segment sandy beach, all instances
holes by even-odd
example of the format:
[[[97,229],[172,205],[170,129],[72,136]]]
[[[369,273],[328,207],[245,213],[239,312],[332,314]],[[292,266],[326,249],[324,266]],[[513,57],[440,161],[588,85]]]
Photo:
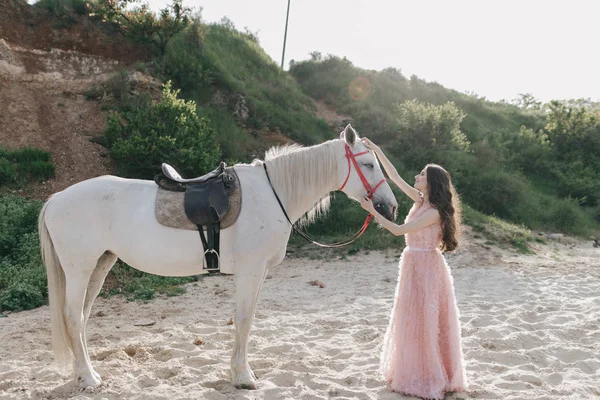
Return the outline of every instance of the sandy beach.
[[[309,257],[295,252],[269,274],[261,293],[249,345],[249,361],[258,379],[258,390],[237,390],[229,382],[229,364],[233,340],[234,288],[232,276],[211,276],[186,286],[186,295],[160,298],[148,303],[128,302],[121,296],[96,300],[87,331],[91,360],[104,382],[100,388],[82,390],[70,379],[70,372],[58,370],[51,353],[49,311],[48,306],[0,318],[0,399],[329,399],[412,399],[390,391],[379,374],[379,353],[392,305],[400,250],[361,252],[351,256],[325,257],[312,250]],[[522,255],[513,250],[486,245],[483,238],[472,238],[460,252],[447,257],[453,274],[461,321],[469,391],[449,394],[446,399],[600,399],[600,249],[592,247],[591,242],[550,242],[536,245],[536,255]],[[317,279],[324,286],[310,284]]]

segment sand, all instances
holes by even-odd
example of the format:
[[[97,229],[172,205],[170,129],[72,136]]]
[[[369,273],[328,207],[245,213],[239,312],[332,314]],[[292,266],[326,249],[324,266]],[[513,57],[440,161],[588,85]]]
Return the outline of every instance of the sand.
[[[148,303],[128,302],[120,296],[96,300],[88,327],[88,344],[93,365],[105,382],[98,389],[78,389],[67,371],[59,371],[51,356],[48,306],[0,318],[0,399],[383,399],[412,399],[390,391],[378,372],[380,347],[390,314],[397,277],[398,250],[362,253],[342,257],[311,250],[309,258],[296,252],[270,272],[262,290],[249,344],[249,363],[258,377],[258,390],[236,390],[229,381],[229,367],[234,331],[234,288],[232,276],[209,277],[186,286],[186,295],[158,299]],[[447,399],[600,399],[600,250],[588,242],[551,242],[536,245],[536,255],[527,255],[485,244],[484,239],[472,237],[462,251],[447,257],[453,273],[462,326],[463,342],[469,386],[468,392],[448,394]],[[310,285],[315,279],[324,285]]]

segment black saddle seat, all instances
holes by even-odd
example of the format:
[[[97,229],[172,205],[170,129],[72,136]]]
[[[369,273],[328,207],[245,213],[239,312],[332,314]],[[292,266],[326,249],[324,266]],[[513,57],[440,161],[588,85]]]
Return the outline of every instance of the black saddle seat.
[[[222,219],[229,209],[229,197],[236,188],[235,182],[235,178],[227,172],[224,172],[200,182],[188,183],[184,198],[184,206],[186,214],[189,220],[198,225],[207,225],[217,223]]]

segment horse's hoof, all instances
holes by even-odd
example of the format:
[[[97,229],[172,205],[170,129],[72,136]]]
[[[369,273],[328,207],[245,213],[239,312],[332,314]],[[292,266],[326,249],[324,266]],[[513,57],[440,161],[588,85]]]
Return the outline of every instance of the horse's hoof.
[[[234,386],[238,389],[256,390],[255,389],[257,388],[256,383],[251,381],[252,382],[249,382],[239,383]]]
[[[100,377],[96,377],[97,373],[93,373],[84,376],[80,376],[77,378],[78,386],[82,388],[92,388],[100,386],[102,383],[102,381]]]
[[[241,372],[237,373],[233,369],[232,384],[238,389],[242,389],[255,390],[257,387],[257,383],[256,385],[257,380],[255,375],[253,371],[248,367]]]

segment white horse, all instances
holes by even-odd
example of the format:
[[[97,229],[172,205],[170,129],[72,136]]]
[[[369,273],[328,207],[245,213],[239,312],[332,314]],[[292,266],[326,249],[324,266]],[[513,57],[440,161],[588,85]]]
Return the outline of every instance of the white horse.
[[[78,384],[83,387],[94,387],[101,384],[101,377],[92,367],[88,353],[85,330],[92,305],[99,292],[108,273],[118,258],[136,269],[161,276],[191,276],[201,273],[203,253],[197,231],[171,228],[159,224],[155,215],[155,200],[157,185],[152,181],[124,179],[113,176],[103,176],[81,182],[51,196],[42,209],[39,219],[39,228],[42,257],[47,269],[53,348],[56,361],[65,364],[71,361]],[[259,292],[268,269],[281,263],[285,256],[287,244],[292,229],[274,195],[261,161],[256,160],[251,165],[234,165],[242,190],[242,208],[236,223],[221,232],[221,270],[235,274],[236,300],[235,322],[236,334],[231,363],[231,382],[238,388],[256,389],[256,379],[247,362],[247,344]],[[307,148],[296,146],[271,149],[265,159],[273,186],[293,223],[304,216],[310,221],[329,207],[329,193],[343,186],[343,191],[354,200],[366,195],[365,180],[372,186],[385,179],[374,154],[366,149],[349,124],[337,139]],[[373,201],[391,219],[398,204],[389,186],[385,181],[374,194]],[[346,151],[356,154],[362,152],[352,167]]]

